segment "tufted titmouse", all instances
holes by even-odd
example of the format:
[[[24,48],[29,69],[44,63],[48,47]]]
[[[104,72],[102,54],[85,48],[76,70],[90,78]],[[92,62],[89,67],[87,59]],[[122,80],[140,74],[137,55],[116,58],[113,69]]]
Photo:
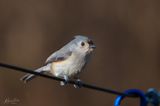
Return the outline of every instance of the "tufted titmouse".
[[[68,79],[74,77],[78,77],[80,72],[82,71],[88,61],[91,54],[95,48],[95,46],[92,40],[86,36],[78,35],[74,37],[75,38],[63,47],[52,54],[47,58],[45,66],[42,67],[35,70],[35,72],[43,73],[48,72],[49,72],[55,76],[60,78],[64,78],[65,80],[65,82],[62,82],[59,84],[64,85],[67,83]],[[31,80],[36,77],[35,75],[31,74],[27,74],[20,79],[25,82],[25,83]]]

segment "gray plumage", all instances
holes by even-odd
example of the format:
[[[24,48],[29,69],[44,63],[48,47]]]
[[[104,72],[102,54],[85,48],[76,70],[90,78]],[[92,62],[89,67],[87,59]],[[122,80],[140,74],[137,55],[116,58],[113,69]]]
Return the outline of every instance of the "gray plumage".
[[[52,62],[65,60],[66,59],[70,56],[71,56],[71,55],[73,51],[72,47],[73,49],[76,45],[76,43],[82,40],[86,40],[89,38],[84,36],[78,35],[74,37],[76,39],[74,39],[64,46],[59,50],[58,50],[52,54],[48,57],[45,63],[47,64]]]
[[[80,73],[81,71],[85,66],[88,61],[88,59],[90,56],[90,55],[95,47],[95,46],[92,41],[92,40],[85,36],[77,35],[79,36],[75,36],[73,40],[68,43],[60,49],[55,52],[48,57],[45,63],[46,65],[34,71],[40,73],[49,72],[53,74],[54,76],[64,78],[67,80],[68,78],[76,75]],[[27,82],[36,77],[32,74],[27,74],[21,78],[22,81]]]

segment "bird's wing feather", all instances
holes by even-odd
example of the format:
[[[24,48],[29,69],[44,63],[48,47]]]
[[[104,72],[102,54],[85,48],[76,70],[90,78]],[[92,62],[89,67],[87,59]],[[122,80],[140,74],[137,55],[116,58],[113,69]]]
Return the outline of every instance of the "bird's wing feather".
[[[52,55],[48,57],[45,63],[46,64],[54,62],[66,60],[70,55],[71,57],[72,52],[71,51],[61,52],[58,51],[52,54]]]
[[[48,57],[45,63],[46,64],[54,62],[61,61],[65,60],[72,55],[72,49],[74,45],[75,40],[73,40],[71,41],[60,49],[61,50],[58,50],[52,54]]]

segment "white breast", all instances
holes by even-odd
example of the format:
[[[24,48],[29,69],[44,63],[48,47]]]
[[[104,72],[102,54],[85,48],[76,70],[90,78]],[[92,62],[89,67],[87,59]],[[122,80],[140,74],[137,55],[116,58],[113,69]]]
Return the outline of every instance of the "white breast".
[[[57,77],[64,77],[62,76],[67,75],[69,77],[73,76],[80,72],[85,63],[84,57],[78,57],[72,54],[69,58],[63,61],[55,62],[52,63],[51,68],[51,73]]]

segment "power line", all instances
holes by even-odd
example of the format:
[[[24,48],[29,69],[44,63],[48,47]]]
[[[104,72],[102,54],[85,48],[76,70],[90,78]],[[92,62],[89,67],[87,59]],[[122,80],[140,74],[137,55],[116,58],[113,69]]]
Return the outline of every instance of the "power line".
[[[124,93],[117,91],[105,88],[99,87],[98,86],[89,84],[82,82],[80,84],[76,81],[72,80],[69,80],[68,83],[70,84],[74,84],[78,86],[82,86],[81,87],[90,89],[103,92],[117,95],[121,95],[129,97],[138,97],[134,95],[128,95]],[[32,74],[40,76],[46,78],[59,81],[65,81],[64,79],[52,76],[51,76],[44,74],[36,72],[35,72],[32,70],[20,67],[13,65],[2,63],[0,63],[0,67],[2,67],[12,69],[16,71],[18,71]]]

